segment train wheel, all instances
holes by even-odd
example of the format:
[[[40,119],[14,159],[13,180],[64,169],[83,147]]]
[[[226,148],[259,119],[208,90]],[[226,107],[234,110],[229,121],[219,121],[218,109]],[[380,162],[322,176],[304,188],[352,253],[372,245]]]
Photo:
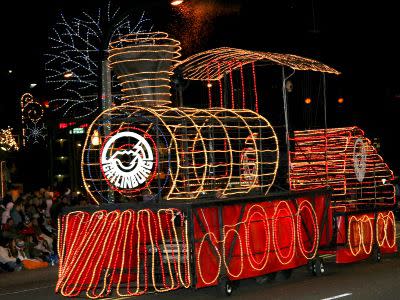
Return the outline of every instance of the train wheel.
[[[287,280],[288,279],[291,277],[293,270],[294,269],[286,269],[288,270],[283,270],[282,272],[283,278]]]
[[[324,262],[322,258],[318,257],[318,259],[317,257],[313,263],[312,268],[312,272],[314,276],[321,276],[325,274],[326,272],[326,267]]]
[[[259,276],[255,278],[257,284],[261,284],[260,285],[265,283],[274,281],[276,279],[277,273],[278,272],[272,272],[274,273],[267,274],[263,276]]]
[[[268,283],[269,282],[271,282],[275,280],[277,275],[277,272],[272,272],[274,273],[267,274]]]
[[[314,270],[315,260],[310,260],[307,265],[307,270],[309,274],[315,276]]]
[[[381,261],[382,257],[382,255],[378,245],[374,245],[374,247],[372,253],[372,257],[375,262],[379,263]]]
[[[225,276],[220,278],[217,288],[218,290],[218,294],[221,296],[231,296],[231,295],[233,291],[233,285],[231,281],[226,277]]]
[[[268,280],[268,276],[266,275],[262,276],[259,276],[255,278],[256,283],[260,285],[261,285],[267,282]]]

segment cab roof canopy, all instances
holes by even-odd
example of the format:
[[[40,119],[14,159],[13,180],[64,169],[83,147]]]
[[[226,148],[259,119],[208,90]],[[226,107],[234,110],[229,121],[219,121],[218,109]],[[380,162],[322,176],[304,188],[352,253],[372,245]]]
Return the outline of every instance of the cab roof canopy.
[[[192,80],[201,80],[208,81],[219,80],[224,77],[227,73],[244,66],[244,65],[260,61],[274,65],[279,65],[288,67],[294,70],[309,71],[313,71],[325,73],[340,74],[340,72],[318,61],[291,54],[286,54],[246,50],[226,47],[222,47],[201,52],[191,56],[175,65],[174,69],[179,69],[185,79]]]

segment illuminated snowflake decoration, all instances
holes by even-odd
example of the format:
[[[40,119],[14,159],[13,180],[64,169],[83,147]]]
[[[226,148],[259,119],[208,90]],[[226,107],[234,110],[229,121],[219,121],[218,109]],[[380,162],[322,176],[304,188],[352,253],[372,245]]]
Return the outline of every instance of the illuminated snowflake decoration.
[[[34,123],[32,127],[27,127],[27,132],[26,136],[27,140],[28,141],[34,144],[39,143],[40,140],[45,141],[46,135],[46,128],[43,123],[40,127],[35,124]]]
[[[133,24],[131,16],[122,14],[119,8],[113,9],[110,2],[105,10],[98,9],[97,14],[82,13],[80,18],[67,18],[61,13],[60,20],[54,27],[49,38],[51,45],[50,53],[46,54],[48,59],[45,65],[46,73],[46,82],[55,86],[54,91],[63,96],[52,99],[49,103],[53,111],[60,111],[64,117],[83,118],[96,112],[100,106],[99,95],[99,86],[101,74],[101,64],[108,47],[109,42],[123,35],[150,31],[152,27],[149,19],[142,13],[137,22]],[[118,93],[119,85],[114,77],[113,91]]]

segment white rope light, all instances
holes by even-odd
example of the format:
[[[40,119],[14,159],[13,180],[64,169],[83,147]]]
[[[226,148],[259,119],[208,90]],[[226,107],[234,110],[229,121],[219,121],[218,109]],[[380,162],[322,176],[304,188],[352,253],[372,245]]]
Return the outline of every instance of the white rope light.
[[[180,68],[185,79],[194,80],[219,80],[229,73],[233,70],[238,69],[247,64],[251,64],[258,61],[263,61],[278,65],[290,67],[294,70],[313,71],[331,73],[338,75],[340,72],[318,61],[302,57],[296,55],[246,50],[226,47],[222,47],[195,54],[175,65],[175,68]]]
[[[133,198],[141,194],[140,186],[120,188],[109,181],[99,159],[106,143],[99,147],[92,145],[91,140],[92,135],[99,134],[102,140],[107,140],[123,131],[125,136],[133,136],[132,131],[141,134],[149,140],[149,145],[155,145],[150,140],[157,140],[156,148],[153,152],[153,170],[144,184],[151,195],[160,195],[166,199],[197,199],[206,194],[214,194],[219,191],[222,196],[248,193],[255,190],[267,193],[274,181],[278,165],[278,142],[274,130],[267,120],[253,111],[245,109],[227,109],[221,108],[205,109],[158,107],[135,107],[130,102],[122,106],[112,108],[105,111],[95,119],[88,129],[82,157],[82,177],[86,188],[96,203],[106,201],[110,187],[126,197]],[[113,156],[124,147],[126,154],[129,150],[124,146],[134,143],[134,138],[128,138],[123,142],[112,147],[109,157]],[[253,161],[244,160],[244,153],[250,153]],[[107,136],[102,135],[106,128],[112,133]],[[151,175],[153,180],[148,184]]]
[[[176,40],[169,38],[167,33],[159,32],[153,32],[151,33],[140,33],[128,35],[118,39],[110,44],[110,53],[109,57],[110,65],[117,73],[117,77],[121,80],[122,90],[125,94],[122,98],[132,101],[141,106],[160,105],[170,104],[170,75],[172,75],[171,68],[173,64],[177,63],[180,56],[180,42]]]
[[[110,108],[98,116],[89,127],[82,157],[82,177],[86,188],[96,203],[107,201],[110,189],[116,191],[123,197],[132,198],[143,196],[154,198],[159,197],[168,200],[181,200],[198,199],[208,195],[224,197],[236,194],[246,194],[252,191],[267,193],[274,181],[278,165],[279,158],[277,137],[270,123],[258,113],[245,109],[233,109],[217,108],[203,109],[166,107],[170,102],[169,84],[172,66],[178,62],[181,48],[179,41],[169,38],[167,33],[153,32],[126,35],[110,43],[109,63],[120,80],[125,94],[124,98],[130,100],[117,107]],[[94,136],[103,141],[102,146],[91,143]]]

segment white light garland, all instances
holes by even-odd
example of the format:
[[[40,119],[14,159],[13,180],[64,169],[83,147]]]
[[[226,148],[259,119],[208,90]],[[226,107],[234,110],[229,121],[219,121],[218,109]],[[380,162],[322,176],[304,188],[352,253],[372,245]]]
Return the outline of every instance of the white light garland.
[[[26,142],[30,142],[34,144],[39,143],[39,140],[43,139],[44,142],[46,135],[46,128],[43,121],[44,109],[42,105],[29,93],[26,93],[21,96],[20,102],[21,110],[22,132],[22,142],[25,147]]]
[[[151,29],[150,21],[143,12],[136,24],[132,24],[130,14],[121,17],[120,8],[112,9],[110,1],[104,11],[100,9],[94,15],[83,11],[80,17],[68,18],[61,14],[49,37],[51,48],[50,53],[46,54],[48,59],[45,65],[46,73],[46,82],[53,85],[55,91],[63,93],[61,97],[57,97],[49,101],[53,110],[62,112],[62,117],[83,118],[96,112],[100,103],[98,89],[100,79],[101,59],[99,59],[100,51],[105,51],[108,47],[108,42],[123,35],[141,33]],[[116,80],[112,87],[120,86]],[[110,37],[105,35],[111,29]]]
[[[27,141],[31,142],[34,144],[39,143],[40,139],[41,140],[45,141],[46,133],[46,128],[44,124],[41,124],[41,126],[37,126],[37,124],[33,124],[32,127],[27,126],[26,129],[27,129],[26,136]]]

